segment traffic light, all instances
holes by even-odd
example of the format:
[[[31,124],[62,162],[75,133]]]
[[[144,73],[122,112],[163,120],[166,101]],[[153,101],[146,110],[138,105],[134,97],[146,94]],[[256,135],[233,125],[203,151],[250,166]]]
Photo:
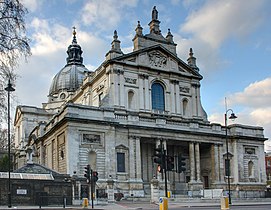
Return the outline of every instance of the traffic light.
[[[172,156],[167,156],[166,160],[167,158],[167,171],[172,171],[174,168],[174,157]]]
[[[185,164],[186,166],[185,160],[186,160],[180,153],[178,156],[178,170],[177,171],[178,173],[182,173],[182,172],[186,171]]]
[[[92,174],[92,178],[94,182],[97,182],[98,178],[98,172],[97,171],[93,171]]]
[[[89,164],[85,167],[83,168],[85,168],[85,172],[84,175],[87,179],[87,183],[88,182],[90,181],[90,177],[91,173],[90,165]]]
[[[164,151],[161,143],[156,149],[155,147],[155,152],[154,157],[155,155],[154,159],[154,163],[157,163],[160,167],[162,169],[166,168],[165,167],[165,156]]]

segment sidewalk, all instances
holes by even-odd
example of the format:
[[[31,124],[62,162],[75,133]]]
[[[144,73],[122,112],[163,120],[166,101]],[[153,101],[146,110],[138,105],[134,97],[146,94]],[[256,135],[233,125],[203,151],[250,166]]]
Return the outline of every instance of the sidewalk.
[[[123,201],[112,203],[107,203],[94,205],[94,209],[99,210],[120,210],[124,209],[135,210],[153,208],[159,208],[159,204],[157,203],[152,203],[144,201],[145,202],[139,201],[131,201],[121,200]],[[173,201],[169,200],[168,207],[176,207],[187,207],[220,206],[220,201],[219,199],[215,200],[198,200],[192,199],[189,201]],[[271,205],[271,198],[265,198],[267,199],[255,200],[232,200],[232,206],[241,206],[264,205]],[[23,209],[40,210],[39,206],[21,206],[15,205],[11,207],[13,208],[9,208],[6,206],[0,206],[0,209],[3,210],[18,209],[16,210]],[[64,209],[74,210],[83,209],[82,206],[68,206]],[[63,209],[63,206],[55,207],[50,207],[46,206],[41,208],[42,209],[52,209],[50,210],[59,209]],[[86,209],[92,209],[90,204],[90,206]]]

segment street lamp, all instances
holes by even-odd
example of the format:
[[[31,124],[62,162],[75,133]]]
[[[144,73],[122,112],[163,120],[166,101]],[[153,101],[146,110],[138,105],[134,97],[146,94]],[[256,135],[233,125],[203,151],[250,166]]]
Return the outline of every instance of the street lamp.
[[[13,88],[11,82],[10,84],[10,80],[9,78],[8,85],[5,89],[8,93],[8,206],[10,209],[12,205],[11,204],[11,188],[10,171],[11,162],[10,147],[10,142],[11,144],[10,135],[10,92],[12,92],[16,90]]]
[[[227,122],[227,114],[230,110],[231,114],[229,118],[229,119],[233,120],[237,118],[237,117],[234,113],[232,109],[226,109],[225,116],[224,115],[225,119],[225,132],[226,136],[225,134],[226,140],[226,160],[225,164],[227,180],[228,180],[228,192],[229,200],[229,204],[233,204],[231,202],[231,197],[230,180],[230,166],[229,153],[228,136],[227,129],[228,131]]]

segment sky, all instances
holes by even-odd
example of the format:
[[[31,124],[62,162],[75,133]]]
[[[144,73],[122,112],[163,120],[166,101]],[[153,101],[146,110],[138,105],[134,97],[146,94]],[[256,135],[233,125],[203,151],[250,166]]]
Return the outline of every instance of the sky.
[[[26,23],[27,35],[31,40],[32,55],[27,62],[22,62],[16,71],[19,75],[16,86],[16,95],[18,99],[18,105],[28,105],[40,107],[42,103],[47,102],[47,97],[52,79],[66,64],[66,51],[72,40],[72,26],[76,27],[78,44],[82,47],[85,66],[90,70],[94,70],[104,61],[106,53],[110,50],[114,30],[117,30],[123,53],[131,52],[133,48],[133,39],[138,20],[143,28],[143,34],[148,34],[152,8],[156,6],[160,23],[161,32],[165,37],[169,28],[177,45],[177,56],[186,62],[190,48],[193,48],[194,55],[197,59],[197,65],[203,78],[201,82],[201,101],[211,123],[219,123],[224,124],[224,115],[226,111],[225,98],[227,102],[227,109],[232,109],[238,117],[233,123],[257,126],[263,126],[266,139],[271,137],[271,23],[271,0],[155,0],[36,0],[21,0],[29,12],[26,17]],[[265,149],[271,152],[271,141],[267,141]]]

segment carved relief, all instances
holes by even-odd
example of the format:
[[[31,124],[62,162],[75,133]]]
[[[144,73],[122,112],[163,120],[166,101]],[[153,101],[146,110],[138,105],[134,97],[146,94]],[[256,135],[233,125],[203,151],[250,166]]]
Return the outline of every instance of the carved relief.
[[[101,142],[101,140],[100,135],[90,134],[83,134],[83,136],[82,143],[89,144],[97,143],[100,144]]]
[[[124,72],[124,70],[118,69],[113,69],[113,73],[118,74],[123,74]]]
[[[139,74],[139,78],[144,79],[148,79],[149,76],[146,74]]]
[[[180,88],[179,86],[180,92],[187,93],[189,93],[190,90],[189,87],[184,87],[180,86]]]
[[[137,79],[129,78],[125,77],[125,82],[128,83],[132,84],[136,84]]]
[[[169,81],[173,84],[177,84],[178,86],[179,82],[178,80],[171,80]]]
[[[98,92],[102,89],[104,88],[104,84],[103,86],[102,84],[98,86],[96,90],[96,92]]]
[[[245,148],[245,154],[255,154],[255,148]]]
[[[167,58],[160,53],[155,51],[148,53],[150,65],[158,67],[164,67],[162,68],[166,67],[167,62]]]

